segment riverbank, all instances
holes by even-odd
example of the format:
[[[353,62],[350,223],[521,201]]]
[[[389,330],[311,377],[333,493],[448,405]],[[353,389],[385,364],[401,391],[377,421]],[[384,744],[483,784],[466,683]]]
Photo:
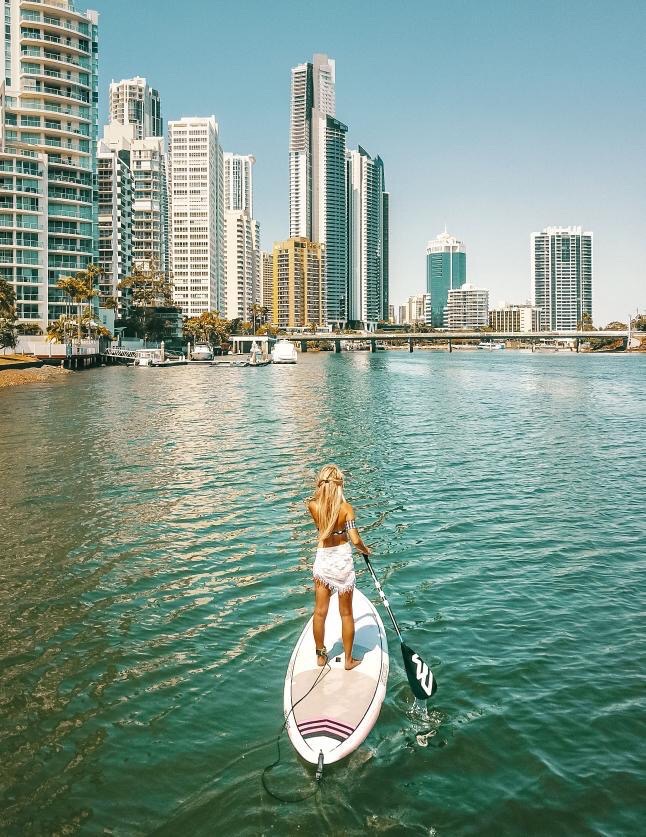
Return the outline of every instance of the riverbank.
[[[23,366],[19,363],[11,364],[3,364],[0,364],[0,389],[32,383],[45,383],[61,379],[61,377],[71,374],[69,370],[58,367],[34,364],[28,367]]]

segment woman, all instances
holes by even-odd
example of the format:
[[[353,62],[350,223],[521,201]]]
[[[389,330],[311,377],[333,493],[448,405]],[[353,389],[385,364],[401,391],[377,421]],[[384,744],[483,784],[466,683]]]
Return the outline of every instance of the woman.
[[[345,655],[345,670],[351,670],[362,662],[352,657],[352,649],[355,631],[352,607],[353,591],[356,579],[353,563],[352,549],[348,538],[362,554],[370,555],[370,550],[363,542],[356,527],[354,511],[343,495],[344,475],[334,463],[323,467],[318,475],[315,495],[306,502],[318,531],[318,546],[313,571],[315,586],[315,608],[313,620],[313,630],[318,666],[324,666],[328,657],[324,642],[325,621],[332,593],[337,592],[342,625],[342,638]]]

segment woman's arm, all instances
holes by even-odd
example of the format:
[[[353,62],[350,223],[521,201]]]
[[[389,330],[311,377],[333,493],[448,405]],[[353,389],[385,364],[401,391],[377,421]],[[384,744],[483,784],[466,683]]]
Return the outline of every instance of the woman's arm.
[[[347,503],[346,518],[346,529],[348,537],[352,543],[362,554],[367,555],[371,554],[371,550],[363,541],[356,526],[355,519],[355,514],[351,505]]]

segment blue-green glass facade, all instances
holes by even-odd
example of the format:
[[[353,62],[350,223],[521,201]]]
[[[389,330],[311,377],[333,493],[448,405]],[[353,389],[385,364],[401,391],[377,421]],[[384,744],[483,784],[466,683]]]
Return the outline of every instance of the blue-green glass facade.
[[[427,291],[431,298],[431,325],[435,327],[442,327],[444,310],[448,300],[448,291],[462,286],[466,281],[466,252],[451,251],[448,247],[445,251],[427,253]]]

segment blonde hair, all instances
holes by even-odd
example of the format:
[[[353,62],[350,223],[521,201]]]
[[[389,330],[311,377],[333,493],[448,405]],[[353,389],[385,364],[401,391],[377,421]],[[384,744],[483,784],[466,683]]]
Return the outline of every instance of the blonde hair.
[[[339,515],[340,508],[345,499],[343,492],[344,476],[339,467],[334,464],[328,464],[321,469],[318,475],[314,494],[311,500],[316,502],[318,506],[318,520],[319,538],[326,539],[332,532]]]

